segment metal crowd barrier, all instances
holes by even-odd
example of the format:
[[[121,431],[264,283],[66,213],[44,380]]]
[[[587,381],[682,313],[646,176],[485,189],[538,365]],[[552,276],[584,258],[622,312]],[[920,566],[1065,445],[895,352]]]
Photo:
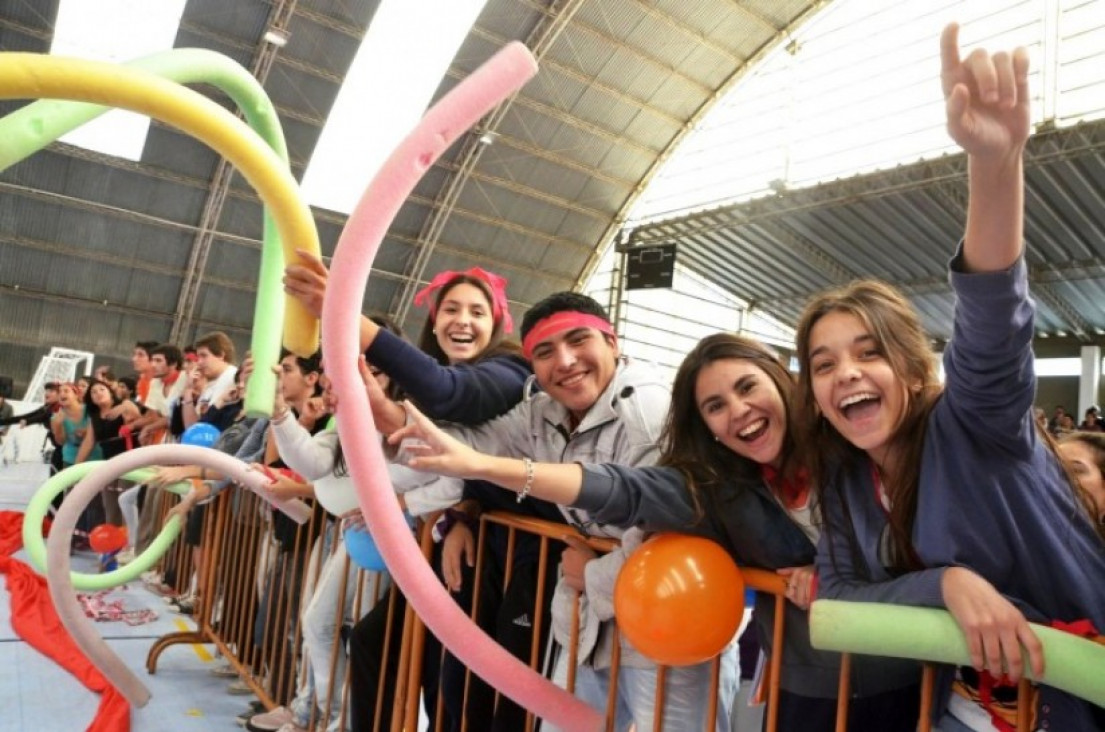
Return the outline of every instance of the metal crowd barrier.
[[[202,546],[206,554],[195,619],[197,630],[170,634],[157,640],[148,654],[147,669],[154,674],[160,654],[171,645],[182,643],[212,643],[268,709],[289,702],[294,693],[296,673],[308,673],[302,664],[300,611],[312,593],[322,561],[318,531],[313,525],[298,532],[294,547],[284,561],[272,563],[271,511],[255,494],[234,489],[223,492],[208,508]],[[580,535],[567,525],[492,511],[480,517],[471,613],[474,619],[479,609],[481,580],[486,565],[488,528],[494,524],[507,530],[507,550],[503,581],[504,589],[510,582],[518,531],[539,538],[536,606],[532,610],[533,640],[528,659],[531,668],[538,668],[540,629],[550,619],[544,590],[547,573],[558,571],[550,558],[550,543]],[[403,622],[395,696],[385,700],[382,674],[372,729],[379,729],[384,704],[392,704],[392,732],[418,729],[423,651],[427,630],[409,605],[403,618],[396,617],[397,588],[388,590],[388,642],[394,623]],[[773,652],[768,660],[764,687],[765,731],[774,732],[777,726],[785,621],[785,581],[773,572],[747,568],[742,570],[745,587],[774,596],[776,625],[773,629]],[[342,703],[338,729],[349,729],[348,710],[349,690],[348,671],[341,684],[331,683],[330,696],[320,708],[316,705],[310,730],[325,730],[332,695],[340,692]],[[841,661],[841,677],[836,730],[846,731],[852,655],[844,652]],[[923,664],[920,731],[931,730],[930,714],[935,681],[934,664]],[[180,541],[176,551],[165,558],[163,567],[176,567],[176,588],[184,590],[191,572],[190,549]],[[615,637],[605,729],[613,730],[620,656]],[[364,615],[360,602],[366,582],[376,581],[371,597],[383,602],[379,576],[359,569],[354,619]],[[255,633],[263,585],[290,587],[264,609],[263,633]],[[720,663],[714,660],[707,729],[713,730],[716,717]],[[567,665],[567,688],[574,691],[578,621],[578,603]],[[661,730],[666,671],[662,666],[657,678],[655,730]],[[420,527],[420,543],[427,560],[432,555],[431,520]],[[336,669],[341,635],[336,633],[330,658],[315,661],[330,664],[331,679]],[[429,730],[443,729],[443,702],[439,690],[436,719],[429,720]],[[617,545],[612,540],[586,539],[597,552],[609,551]],[[1028,730],[1027,708],[1017,721],[1017,730]],[[537,728],[537,720],[527,712],[525,726],[527,732]],[[465,673],[464,704],[467,708],[471,673]],[[340,627],[344,596],[338,600],[336,626]],[[465,717],[460,729],[472,729]],[[1021,686],[1022,697],[1029,687],[1026,680]],[[298,591],[287,582],[297,579]],[[344,559],[346,571],[350,569],[348,556]],[[341,541],[335,529],[333,543]]]

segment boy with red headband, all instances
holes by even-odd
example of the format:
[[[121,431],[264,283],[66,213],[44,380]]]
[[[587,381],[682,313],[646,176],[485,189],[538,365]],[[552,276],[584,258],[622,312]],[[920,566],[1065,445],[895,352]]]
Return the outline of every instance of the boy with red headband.
[[[448,431],[480,452],[535,461],[588,463],[598,459],[629,466],[652,465],[658,457],[657,443],[670,402],[670,387],[653,369],[620,356],[617,336],[602,306],[588,296],[563,291],[543,299],[524,316],[521,332],[524,352],[535,372],[524,401],[503,416],[474,427],[450,427]],[[552,601],[553,634],[562,646],[570,645],[573,610],[579,593],[580,621],[576,694],[599,710],[605,710],[613,640],[613,585],[626,556],[641,542],[641,532],[599,524],[584,511],[560,506],[565,519],[585,536],[621,538],[623,547],[600,558],[582,542],[572,544],[562,555],[560,579]],[[616,729],[627,729],[634,721],[639,729],[652,729],[656,683],[656,665],[623,643],[621,649]],[[703,729],[705,716],[702,700],[709,692],[710,664],[667,670],[664,729]],[[722,680],[722,689],[735,690],[735,683]],[[725,719],[718,729],[729,728]]]

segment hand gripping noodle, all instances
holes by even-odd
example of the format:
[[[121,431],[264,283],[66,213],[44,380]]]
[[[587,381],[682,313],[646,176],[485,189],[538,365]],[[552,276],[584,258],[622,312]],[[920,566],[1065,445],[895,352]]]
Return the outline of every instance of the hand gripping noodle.
[[[949,612],[943,610],[875,603],[818,600],[812,604],[810,618],[811,643],[816,649],[905,658],[964,666],[970,665],[970,658],[963,632]],[[1105,646],[1063,631],[1032,623],[1032,629],[1044,647],[1046,671],[1040,682],[1072,694],[1099,706],[1105,706]],[[1032,673],[1026,657],[1025,674],[1031,677]]]

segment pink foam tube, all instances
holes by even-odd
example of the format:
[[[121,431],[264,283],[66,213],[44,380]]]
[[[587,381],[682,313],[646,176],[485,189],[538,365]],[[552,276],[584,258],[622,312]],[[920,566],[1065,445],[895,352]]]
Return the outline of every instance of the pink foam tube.
[[[61,622],[87,657],[133,706],[143,707],[148,701],[151,693],[101,638],[94,625],[83,613],[71,581],[69,552],[71,536],[81,512],[110,482],[131,471],[151,465],[198,465],[218,471],[270,500],[265,489],[270,480],[234,457],[210,448],[175,444],[143,447],[124,453],[96,467],[73,488],[57,513],[47,541],[47,578],[49,590]],[[309,519],[311,511],[301,500],[283,501],[278,507],[300,524]]]
[[[339,434],[344,444],[358,448],[345,451],[363,514],[392,575],[423,621],[454,655],[488,683],[541,718],[567,730],[601,730],[602,720],[596,711],[520,662],[477,627],[450,597],[421,554],[397,505],[379,443],[369,437],[377,433],[358,370],[360,307],[373,261],[384,235],[405,199],[434,161],[487,111],[515,91],[537,72],[535,60],[523,44],[515,42],[508,45],[436,103],[387,160],[364,193],[338,240],[324,302],[322,320],[324,353],[329,374],[342,406],[337,418]]]

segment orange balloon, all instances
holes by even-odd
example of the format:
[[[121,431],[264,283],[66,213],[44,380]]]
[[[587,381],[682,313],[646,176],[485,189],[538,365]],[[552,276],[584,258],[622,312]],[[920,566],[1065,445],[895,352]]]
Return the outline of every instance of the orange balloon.
[[[619,629],[634,648],[659,664],[677,666],[698,664],[720,653],[733,638],[742,620],[744,605],[743,579],[734,561],[722,547],[709,539],[677,534],[660,534],[648,540],[628,558],[619,575],[614,588],[614,608]]]
[[[127,534],[124,528],[110,524],[102,524],[92,529],[89,535],[89,543],[93,551],[100,553],[111,553],[125,548],[127,541]]]

